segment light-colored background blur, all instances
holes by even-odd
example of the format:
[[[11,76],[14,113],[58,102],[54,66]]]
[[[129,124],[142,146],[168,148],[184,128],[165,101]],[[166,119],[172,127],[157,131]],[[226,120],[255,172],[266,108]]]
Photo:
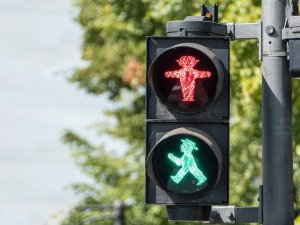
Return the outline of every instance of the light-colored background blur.
[[[70,128],[86,137],[96,140],[95,135],[87,126],[102,117],[101,110],[108,106],[104,98],[96,98],[85,93],[66,81],[66,75],[71,73],[76,66],[84,64],[80,60],[80,49],[82,32],[77,24],[73,21],[76,11],[72,4],[71,0],[0,0],[0,225],[37,225],[56,224],[76,200],[69,186],[72,182],[87,181],[86,177],[76,168],[70,156],[68,148],[62,144],[61,137],[64,129]]]

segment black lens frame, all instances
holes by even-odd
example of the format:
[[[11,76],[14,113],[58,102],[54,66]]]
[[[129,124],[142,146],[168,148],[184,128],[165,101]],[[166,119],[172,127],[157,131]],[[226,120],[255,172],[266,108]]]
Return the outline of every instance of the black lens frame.
[[[180,113],[196,113],[208,109],[216,100],[220,94],[223,86],[225,73],[225,69],[222,63],[218,58],[212,51],[205,47],[199,44],[193,43],[183,43],[174,46],[168,49],[155,58],[155,59],[152,63],[149,68],[149,82],[151,86],[154,90],[157,96],[163,104],[167,106],[168,108]],[[194,52],[198,52],[198,54],[203,56],[208,63],[214,67],[214,76],[216,76],[217,82],[215,93],[212,98],[209,102],[203,105],[198,106],[194,104],[194,106],[190,107],[181,108],[176,106],[172,104],[166,99],[159,86],[160,85],[158,75],[160,68],[164,62],[168,61],[168,56],[176,54],[181,51],[188,51],[189,49]],[[194,103],[186,103],[186,105],[190,104]],[[173,80],[169,82],[174,82]]]
[[[169,194],[172,195],[183,198],[190,198],[202,196],[214,190],[222,174],[223,162],[223,158],[221,150],[215,140],[209,135],[205,132],[199,129],[188,127],[183,127],[171,131],[164,135],[158,142],[150,152],[147,158],[146,162],[147,168],[147,172],[150,178],[161,188]],[[162,181],[155,165],[158,148],[159,145],[168,139],[178,135],[183,135],[192,136],[195,138],[199,139],[208,145],[210,149],[216,158],[218,163],[218,168],[219,168],[217,177],[214,183],[206,188],[202,189],[197,192],[189,193],[185,193],[177,191],[172,190],[165,185],[164,181]]]

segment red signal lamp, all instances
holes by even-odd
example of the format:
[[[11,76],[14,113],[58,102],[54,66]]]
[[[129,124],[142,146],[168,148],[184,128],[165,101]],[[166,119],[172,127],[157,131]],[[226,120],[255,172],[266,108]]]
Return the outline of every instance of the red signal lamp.
[[[176,111],[186,113],[192,113],[204,110],[212,104],[218,97],[223,85],[224,75],[223,68],[221,63],[213,52],[207,48],[201,45],[193,43],[184,43],[182,44],[176,45],[168,49],[157,57],[150,66],[149,75],[150,83],[156,94],[163,104]]]

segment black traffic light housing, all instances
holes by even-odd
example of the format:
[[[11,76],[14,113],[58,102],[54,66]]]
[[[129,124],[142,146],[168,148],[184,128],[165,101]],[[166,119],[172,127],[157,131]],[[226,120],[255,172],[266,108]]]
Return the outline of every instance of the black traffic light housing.
[[[177,21],[168,23],[168,37],[147,37],[147,88],[146,119],[147,123],[146,132],[146,202],[150,204],[160,204],[180,206],[191,206],[224,205],[228,204],[229,194],[229,40],[223,26],[210,21],[197,22],[193,16],[192,21]],[[180,28],[176,33],[176,27]],[[181,30],[180,26],[186,28]]]

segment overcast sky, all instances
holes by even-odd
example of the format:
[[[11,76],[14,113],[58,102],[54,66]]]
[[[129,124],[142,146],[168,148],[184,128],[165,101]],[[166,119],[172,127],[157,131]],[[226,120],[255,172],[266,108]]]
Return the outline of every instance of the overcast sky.
[[[74,164],[69,154],[68,148],[61,143],[60,139],[64,129],[69,128],[91,137],[96,135],[87,127],[97,120],[101,119],[101,110],[108,106],[105,98],[90,96],[77,89],[75,85],[67,82],[65,78],[76,66],[82,64],[80,60],[80,49],[82,32],[77,24],[72,21],[75,11],[71,4],[71,0],[0,0],[0,158],[0,209],[1,225],[54,225],[77,200],[70,189],[66,189],[72,182],[88,180]]]

